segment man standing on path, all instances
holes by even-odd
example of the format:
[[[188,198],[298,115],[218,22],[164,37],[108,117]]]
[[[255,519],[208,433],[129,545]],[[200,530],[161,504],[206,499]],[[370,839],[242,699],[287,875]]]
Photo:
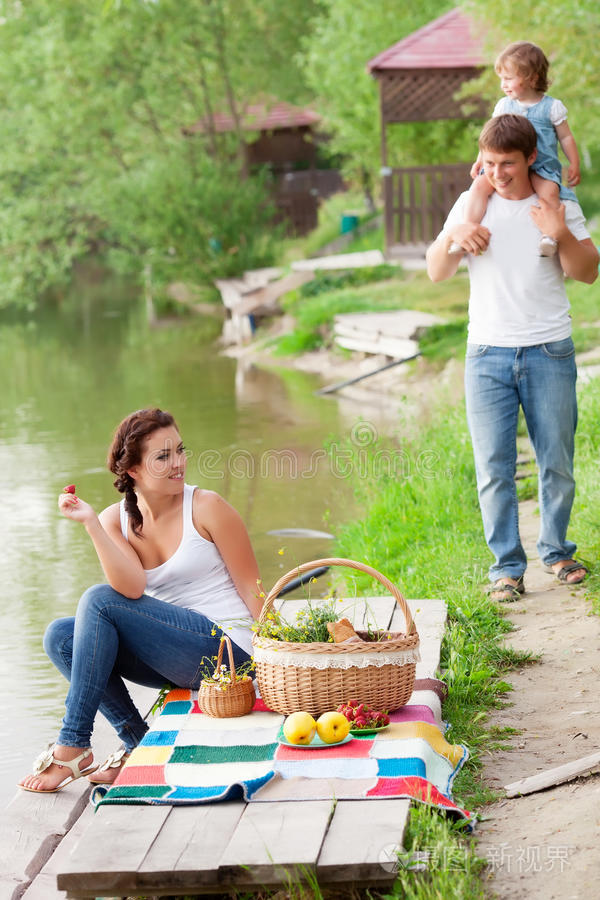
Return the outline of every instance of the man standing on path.
[[[501,115],[486,123],[479,138],[485,174],[495,190],[481,224],[464,223],[465,192],[457,200],[440,234],[427,251],[427,269],[432,282],[443,281],[456,273],[461,256],[447,252],[454,241],[466,252],[470,280],[469,323],[465,370],[467,419],[473,445],[479,498],[486,540],[495,560],[489,571],[491,596],[500,601],[516,600],[524,591],[523,574],[528,563],[520,540],[515,476],[517,421],[521,405],[539,469],[540,530],[537,548],[544,566],[569,585],[583,581],[588,570],[572,558],[577,546],[566,537],[574,493],[573,458],[577,411],[575,388],[576,365],[564,275],[591,285],[598,275],[598,253],[586,229],[581,209],[575,201],[565,201],[557,211],[535,195],[529,179],[529,167],[536,157],[536,132],[525,116]],[[558,254],[550,258],[537,255],[540,232],[557,240]]]

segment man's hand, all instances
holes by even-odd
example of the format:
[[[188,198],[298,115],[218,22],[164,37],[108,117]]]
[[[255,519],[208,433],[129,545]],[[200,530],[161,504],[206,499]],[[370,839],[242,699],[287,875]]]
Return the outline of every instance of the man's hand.
[[[560,204],[558,210],[541,197],[538,197],[539,206],[532,206],[530,210],[530,214],[535,224],[543,234],[552,238],[558,242],[568,234],[570,234],[569,230],[566,224],[566,212],[564,204]]]
[[[465,252],[478,255],[483,252],[488,248],[491,236],[490,230],[481,224],[468,223],[454,226],[450,233],[450,240],[460,245]]]
[[[530,214],[534,222],[542,233],[555,239],[558,244],[558,256],[565,276],[591,285],[598,276],[599,253],[590,237],[580,241],[574,236],[566,224],[566,211],[563,203],[558,210],[542,198],[538,197],[540,207],[532,206],[530,210]]]
[[[491,235],[490,231],[480,224],[456,224],[448,232],[444,232],[431,244],[426,253],[427,271],[430,278],[433,282],[439,282],[453,276],[456,272],[463,256],[459,253],[449,253],[452,244],[457,243],[465,252],[478,255],[487,249]]]

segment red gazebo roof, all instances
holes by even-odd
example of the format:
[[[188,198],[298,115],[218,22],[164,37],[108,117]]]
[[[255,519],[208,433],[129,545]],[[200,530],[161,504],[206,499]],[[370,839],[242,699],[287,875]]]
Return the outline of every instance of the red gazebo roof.
[[[246,131],[269,131],[306,126],[316,125],[322,119],[318,114],[307,108],[301,108],[285,102],[275,102],[271,104],[264,102],[250,105],[241,111],[241,128]],[[227,132],[235,130],[235,124],[232,116],[226,113],[215,113],[213,119],[215,132]],[[202,132],[207,131],[207,124],[202,120],[186,129],[187,133]]]
[[[475,34],[475,23],[459,9],[453,9],[380,53],[367,63],[367,69],[372,75],[387,70],[409,69],[468,68],[482,66],[488,61],[484,55],[482,39]]]

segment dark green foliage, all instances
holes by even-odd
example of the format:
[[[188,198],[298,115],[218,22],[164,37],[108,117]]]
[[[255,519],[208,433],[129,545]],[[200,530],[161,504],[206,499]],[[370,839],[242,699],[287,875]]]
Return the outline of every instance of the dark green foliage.
[[[243,135],[238,126],[231,134],[216,133],[210,126],[212,114],[226,112],[238,121],[246,104],[264,94],[302,102],[306,95],[295,54],[314,8],[313,0],[207,0],[201,3],[182,3],[176,0],[82,3],[71,0],[34,0],[25,4],[4,4],[0,29],[0,122],[3,140],[0,149],[0,305],[34,306],[46,290],[67,281],[75,261],[88,254],[108,253],[112,263],[146,278],[146,285],[159,292],[165,282],[186,279],[202,283],[218,272],[225,276],[271,261],[273,237],[268,185],[260,178],[242,179]],[[189,130],[202,119],[206,130]]]

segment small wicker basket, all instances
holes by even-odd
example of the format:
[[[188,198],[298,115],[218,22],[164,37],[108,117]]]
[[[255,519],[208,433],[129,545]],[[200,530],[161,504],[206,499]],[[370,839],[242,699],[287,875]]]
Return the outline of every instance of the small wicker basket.
[[[211,682],[205,681],[201,682],[198,694],[198,703],[203,713],[212,717],[223,718],[236,717],[246,715],[252,710],[256,698],[254,686],[252,679],[246,676],[239,678],[236,673],[230,637],[223,635],[220,641],[216,665],[218,671],[222,663],[223,647],[227,646],[231,676],[231,683],[224,688]]]
[[[370,574],[390,591],[403,613],[406,624],[406,633],[378,632],[356,632],[363,641],[349,644],[324,642],[296,643],[280,641],[254,634],[253,640],[256,677],[261,697],[270,709],[286,715],[300,710],[316,715],[332,710],[349,699],[356,698],[378,710],[395,710],[405,705],[413,692],[416,664],[419,659],[419,637],[408,605],[396,587],[385,576],[366,564],[342,558],[331,558],[304,563],[280,578],[266,597],[259,619],[259,624],[264,621],[282,588],[294,578],[315,567],[326,565],[346,566]]]

